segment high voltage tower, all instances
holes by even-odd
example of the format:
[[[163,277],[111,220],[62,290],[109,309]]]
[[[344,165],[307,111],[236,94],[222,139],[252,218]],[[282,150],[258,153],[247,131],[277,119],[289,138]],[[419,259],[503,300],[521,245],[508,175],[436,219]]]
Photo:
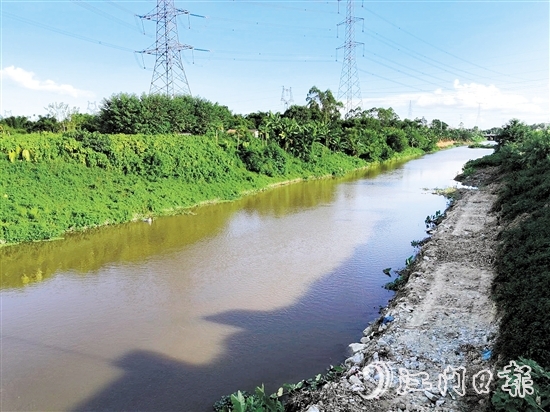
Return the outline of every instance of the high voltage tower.
[[[338,93],[338,99],[345,99],[345,110],[346,114],[352,110],[361,106],[362,102],[360,84],[356,61],[355,47],[364,43],[355,42],[355,32],[354,27],[357,22],[364,21],[364,19],[353,16],[353,0],[347,0],[347,10],[345,20],[338,24],[338,26],[345,25],[345,40],[343,45],[336,49],[344,49],[344,57]]]
[[[155,46],[138,52],[157,56],[150,87],[150,94],[163,94],[172,97],[179,94],[188,95],[192,95],[182,62],[180,52],[184,50],[194,49],[192,46],[180,43],[178,38],[177,21],[177,16],[184,14],[190,15],[188,11],[176,8],[174,4],[174,0],[157,0],[157,5],[154,11],[146,15],[137,16],[143,19],[156,22],[156,41]]]
[[[292,88],[286,88],[282,85],[282,90],[281,101],[285,108],[285,111],[289,108],[290,104],[294,102],[292,94]]]

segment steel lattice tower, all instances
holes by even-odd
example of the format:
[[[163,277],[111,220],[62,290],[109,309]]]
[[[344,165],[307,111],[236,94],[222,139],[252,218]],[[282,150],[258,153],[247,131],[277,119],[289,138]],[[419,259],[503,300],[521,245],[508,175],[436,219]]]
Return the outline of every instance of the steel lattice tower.
[[[290,104],[294,102],[292,94],[292,88],[286,88],[282,85],[282,90],[281,101],[285,108],[285,111],[289,108]]]
[[[347,0],[347,10],[345,20],[338,24],[338,26],[345,25],[345,43],[337,49],[344,49],[344,58],[339,87],[338,96],[338,100],[344,100],[346,114],[362,105],[362,100],[360,84],[356,61],[355,47],[364,43],[355,42],[355,32],[354,27],[356,23],[365,19],[353,16],[353,0]]]
[[[146,15],[138,16],[143,19],[154,21],[156,22],[156,41],[155,46],[139,52],[156,56],[156,61],[150,87],[150,94],[163,94],[172,97],[176,95],[191,95],[190,89],[181,58],[180,51],[185,50],[194,49],[189,45],[179,43],[177,25],[177,16],[190,13],[185,10],[177,9],[174,4],[174,0],[157,0],[157,5],[154,11]]]

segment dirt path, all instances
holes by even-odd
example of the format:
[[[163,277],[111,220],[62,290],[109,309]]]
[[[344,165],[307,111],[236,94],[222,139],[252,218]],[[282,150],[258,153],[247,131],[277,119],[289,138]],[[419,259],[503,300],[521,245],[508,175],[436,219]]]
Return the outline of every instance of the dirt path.
[[[447,216],[435,230],[431,239],[423,246],[412,267],[409,281],[383,312],[381,318],[366,329],[360,343],[350,345],[351,357],[346,360],[347,372],[339,381],[326,384],[322,390],[294,398],[297,409],[310,412],[363,411],[447,411],[482,410],[489,401],[489,395],[483,393],[489,370],[495,375],[491,360],[483,359],[483,353],[490,349],[497,330],[494,305],[490,298],[490,289],[494,273],[492,265],[498,230],[495,216],[489,212],[496,197],[494,185],[478,190],[461,190],[462,198],[447,212]],[[444,377],[448,378],[446,392]],[[476,374],[475,387],[472,381]]]

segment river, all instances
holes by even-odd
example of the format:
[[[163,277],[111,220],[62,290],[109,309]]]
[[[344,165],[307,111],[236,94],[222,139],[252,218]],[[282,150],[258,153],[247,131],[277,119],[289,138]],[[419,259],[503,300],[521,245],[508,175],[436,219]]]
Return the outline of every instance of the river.
[[[214,401],[239,389],[252,390],[263,382],[270,393],[284,383],[309,378],[344,360],[348,343],[359,341],[362,331],[394,294],[382,288],[390,279],[382,271],[386,267],[401,268],[414,249],[409,242],[426,237],[424,219],[447,205],[445,198],[431,194],[433,188],[456,185],[452,180],[468,159],[490,154],[493,150],[458,148],[443,151],[404,163],[396,163],[338,179],[317,180],[279,187],[234,202],[197,207],[191,214],[102,228],[68,236],[63,240],[22,245],[0,249],[2,285],[1,296],[1,411],[74,410],[210,411]]]

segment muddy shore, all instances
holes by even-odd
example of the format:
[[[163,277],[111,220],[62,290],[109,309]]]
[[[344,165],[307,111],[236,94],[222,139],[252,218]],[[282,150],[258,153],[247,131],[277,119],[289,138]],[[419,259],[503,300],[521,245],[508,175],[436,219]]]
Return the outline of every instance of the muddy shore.
[[[490,212],[496,197],[496,186],[491,177],[478,175],[465,184],[479,185],[478,189],[459,189],[459,199],[447,210],[445,219],[433,230],[431,238],[422,247],[408,271],[409,281],[399,291],[387,307],[382,310],[380,318],[366,328],[360,341],[349,345],[350,356],[345,362],[345,372],[339,380],[325,384],[320,390],[297,394],[289,401],[297,410],[310,412],[367,411],[455,411],[483,410],[490,403],[489,384],[489,372],[496,376],[491,350],[498,328],[495,306],[490,297],[490,289],[495,273],[493,267],[498,230],[496,216]]]

